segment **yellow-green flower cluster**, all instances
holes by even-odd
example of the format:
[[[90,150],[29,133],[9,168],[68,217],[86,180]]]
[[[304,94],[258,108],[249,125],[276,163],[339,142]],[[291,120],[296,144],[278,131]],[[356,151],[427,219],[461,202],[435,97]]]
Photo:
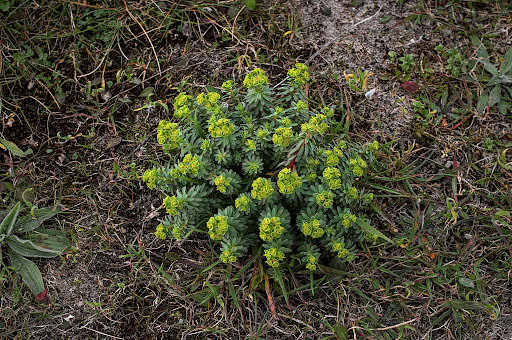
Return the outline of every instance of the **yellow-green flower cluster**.
[[[349,187],[346,191],[346,196],[350,199],[355,200],[359,197],[358,196],[357,188],[353,187]]]
[[[155,233],[154,233],[156,237],[161,239],[164,240],[166,239],[166,235],[165,228],[162,224],[159,224],[156,229]]]
[[[180,135],[180,131],[178,128],[178,124],[170,122],[166,120],[160,120],[157,130],[157,140],[159,144],[166,144],[170,149],[174,149],[179,147],[179,146],[183,141]]]
[[[306,182],[314,182],[317,178],[317,174],[313,172],[309,172],[311,173],[307,173],[305,177]]]
[[[361,157],[357,156],[356,158],[351,158],[349,161],[349,168],[356,177],[362,177],[364,173],[364,169],[368,168],[366,163]]]
[[[260,238],[265,241],[272,241],[272,240],[280,237],[284,229],[282,225],[279,217],[273,216],[275,217],[267,217],[262,220],[260,224]]]
[[[321,134],[325,133],[329,126],[328,124],[323,121],[325,121],[327,117],[323,114],[316,114],[316,115],[310,118],[309,122],[302,124],[301,127],[302,131],[312,134]]]
[[[233,250],[230,248],[231,249],[224,250],[220,256],[220,260],[225,263],[227,264],[236,262],[236,257],[234,254]]]
[[[274,267],[278,267],[280,263],[279,262],[285,258],[284,252],[281,251],[274,247],[264,251],[264,255],[267,259],[266,262],[269,266]]]
[[[268,197],[273,193],[274,189],[270,180],[260,177],[253,181],[251,195],[254,199],[261,200]]]
[[[210,125],[208,129],[209,132],[212,137],[227,137],[233,134],[234,130],[234,126],[229,119],[225,118],[222,118],[218,119],[210,119]]]
[[[308,109],[308,108],[307,104],[303,101],[302,100],[298,100],[296,104],[296,110],[299,111],[307,111]]]
[[[204,107],[208,110],[213,111],[217,111],[218,107],[217,103],[220,98],[220,94],[216,92],[209,92],[206,96],[205,94],[201,92],[196,98],[196,102],[200,105],[204,105]]]
[[[197,175],[199,171],[201,166],[200,161],[198,157],[189,153],[185,155],[183,160],[179,163],[178,168],[180,173],[184,175],[188,173],[195,175]]]
[[[201,143],[201,150],[206,151],[211,150],[212,148],[212,144],[209,140],[205,139],[203,139]]]
[[[356,222],[357,218],[356,215],[352,214],[344,214],[342,218],[342,225],[346,228],[350,227],[352,224],[352,223]]]
[[[283,118],[282,120],[281,118],[281,126],[284,127],[290,127],[292,123],[291,119],[287,118]]]
[[[168,196],[164,198],[163,203],[167,213],[172,216],[176,216],[177,215],[179,210],[183,209],[183,201],[179,199],[175,196]]]
[[[276,116],[278,116],[285,112],[284,108],[277,106],[275,108],[275,112]]]
[[[349,255],[349,253],[348,249],[345,248],[345,246],[344,242],[338,241],[336,241],[332,243],[332,249],[331,247],[332,252],[339,253],[336,255],[340,258],[343,258]]]
[[[333,202],[333,192],[331,191],[322,191],[316,195],[316,203],[320,206],[325,208],[329,208],[332,206]]]
[[[372,152],[375,152],[379,150],[380,146],[378,141],[374,141],[368,145],[368,150]]]
[[[339,162],[339,157],[343,156],[342,155],[342,151],[339,148],[335,147],[334,146],[333,150],[325,150],[324,153],[327,157],[325,164],[327,166],[334,166],[338,164]]]
[[[231,180],[230,178],[226,178],[224,175],[220,175],[215,178],[214,182],[217,187],[217,190],[221,192],[222,193],[226,193],[226,189],[231,185]]]
[[[235,200],[235,208],[236,208],[241,211],[246,211],[250,209],[250,198],[244,195],[241,196]]]
[[[256,137],[260,139],[265,139],[269,134],[269,130],[266,128],[261,128],[256,131]]]
[[[289,77],[293,78],[293,81],[298,84],[301,85],[308,81],[310,77],[307,66],[301,63],[296,63],[294,68],[290,69],[287,74]]]
[[[323,172],[323,176],[331,190],[335,190],[341,187],[341,173],[339,169],[338,168],[330,167],[326,167]]]
[[[143,175],[143,180],[147,185],[148,188],[151,189],[155,188],[156,184],[157,174],[156,175],[157,171],[156,169],[149,169],[145,171]]]
[[[280,127],[275,130],[274,136],[273,134],[272,140],[275,144],[283,147],[287,147],[291,144],[293,137],[293,131],[291,128],[287,127]]]
[[[268,77],[266,76],[264,71],[258,68],[256,68],[247,74],[243,82],[243,85],[248,88],[251,88],[263,86],[267,84],[268,84]]]
[[[308,158],[306,162],[306,166],[309,168],[314,168],[320,164],[320,161],[316,158]]]
[[[174,168],[169,170],[169,174],[171,178],[175,179],[180,178],[178,177],[182,175],[180,169],[178,168]]]
[[[221,89],[228,90],[232,89],[232,88],[234,84],[233,80],[228,80],[224,82],[221,87],[223,88]]]
[[[189,106],[192,96],[188,95],[184,92],[182,92],[176,97],[173,105],[175,110],[174,112],[174,116],[178,118],[187,117],[189,116],[190,112]]]
[[[365,202],[369,204],[370,203],[373,201],[373,193],[368,193],[364,195],[362,196],[364,197],[362,197]]]
[[[306,259],[306,268],[310,270],[316,270],[316,266],[318,262],[318,257],[314,256],[313,254],[309,254]]]
[[[292,172],[290,168],[285,168],[279,171],[277,184],[279,188],[279,191],[283,194],[290,194],[294,192],[298,188],[302,185],[301,177],[296,172]]]
[[[186,225],[187,224],[183,224],[179,226],[175,225],[172,230],[173,237],[178,240],[180,240],[184,238],[184,232]]]
[[[333,109],[328,107],[324,107],[322,110],[323,114],[324,114],[328,117],[333,117],[334,115],[334,111]]]
[[[247,150],[250,151],[255,151],[256,149],[256,142],[254,140],[248,139],[247,141],[246,139],[245,145],[247,146]]]
[[[322,236],[324,234],[324,230],[321,227],[321,222],[317,219],[313,219],[308,222],[303,222],[302,225],[302,231],[305,235],[310,236],[313,238],[317,238]]]
[[[365,239],[374,244],[378,239],[378,235],[377,235],[366,230],[364,230],[365,238]]]
[[[229,226],[228,227],[227,217],[222,215],[212,217],[208,220],[207,225],[207,227],[209,231],[209,235],[211,239],[216,240],[221,240],[227,231]]]

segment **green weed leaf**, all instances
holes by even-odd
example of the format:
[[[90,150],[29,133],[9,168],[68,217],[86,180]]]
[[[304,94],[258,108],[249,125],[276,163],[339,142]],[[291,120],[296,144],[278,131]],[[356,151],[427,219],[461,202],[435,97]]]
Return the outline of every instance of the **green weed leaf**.
[[[0,146],[2,146],[10,151],[15,155],[21,157],[25,157],[33,153],[32,149],[28,148],[26,152],[23,151],[14,143],[1,138],[0,139]]]
[[[492,89],[490,93],[489,98],[488,106],[491,107],[500,102],[501,98],[501,87],[499,84]]]
[[[6,238],[6,242],[11,249],[19,254],[23,256],[30,257],[52,258],[57,256],[61,253],[61,249],[56,249],[44,248],[35,244],[30,240],[24,240],[15,235],[11,235]]]
[[[35,199],[34,196],[33,189],[31,188],[26,188],[28,189],[24,190],[21,196],[22,199],[25,204],[31,209],[32,209],[34,200]]]
[[[37,266],[31,261],[25,258],[17,253],[11,249],[9,249],[9,255],[11,266],[15,268],[17,272],[19,272],[23,280],[27,285],[33,293],[35,295],[39,295],[45,291],[44,285],[41,274]]]
[[[504,60],[500,68],[500,73],[503,75],[507,73],[511,70],[512,70],[512,48],[509,48],[504,57]]]
[[[30,234],[25,237],[26,240],[29,240],[37,246],[55,251],[61,254],[70,244],[70,242],[60,230],[50,229],[40,229]]]
[[[20,210],[21,204],[19,201],[11,210],[7,215],[2,221],[0,224],[0,235],[4,235],[8,236],[11,235],[13,229],[19,212]]]
[[[56,215],[57,213],[48,208],[44,208],[42,209],[38,209],[34,211],[34,213],[23,217],[17,221],[14,227],[14,232],[17,233],[29,232],[34,230],[38,228],[45,220],[50,218]]]
[[[250,11],[251,9],[251,11],[256,9],[256,0],[244,0],[246,6]]]
[[[474,282],[470,279],[468,278],[464,278],[462,277],[458,280],[461,285],[462,285],[469,288],[474,288],[475,286]]]
[[[489,96],[486,94],[482,94],[478,100],[476,108],[478,113],[482,114],[485,108],[486,108],[489,101]]]
[[[484,59],[488,58],[488,53],[485,47],[478,37],[474,36],[471,36],[471,40],[473,44],[477,49],[477,50],[476,54],[478,58]]]
[[[338,323],[334,328],[334,333],[336,337],[337,340],[347,340],[348,338],[348,332],[347,328],[343,325]]]
[[[490,73],[494,76],[497,76],[498,74],[498,68],[497,70],[496,66],[489,62],[484,62],[484,68]]]

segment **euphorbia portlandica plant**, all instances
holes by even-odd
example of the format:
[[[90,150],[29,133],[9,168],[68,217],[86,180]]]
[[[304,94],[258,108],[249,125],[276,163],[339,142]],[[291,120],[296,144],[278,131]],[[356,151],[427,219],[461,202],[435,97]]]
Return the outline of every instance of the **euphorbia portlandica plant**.
[[[334,120],[334,110],[326,106],[317,111],[309,105],[303,89],[310,76],[305,64],[297,64],[288,73],[287,79],[276,89],[272,88],[263,70],[255,69],[245,77],[242,88],[237,87],[232,80],[225,81],[220,92],[201,93],[195,97],[182,92],[174,100],[174,115],[176,122],[162,120],[158,125],[157,140],[170,155],[169,161],[146,171],[142,177],[149,188],[161,190],[167,195],[162,202],[168,214],[157,227],[155,235],[162,239],[168,238],[183,239],[199,228],[206,227],[209,237],[221,243],[220,259],[226,263],[234,263],[251,248],[262,249],[267,265],[278,268],[289,256],[297,257],[307,269],[316,270],[322,252],[330,252],[347,261],[354,260],[357,245],[366,241],[374,242],[379,237],[387,238],[369,224],[361,213],[374,196],[357,185],[366,176],[369,163],[373,162],[380,143],[376,141],[362,145],[349,144],[343,138],[329,133],[339,123]]]

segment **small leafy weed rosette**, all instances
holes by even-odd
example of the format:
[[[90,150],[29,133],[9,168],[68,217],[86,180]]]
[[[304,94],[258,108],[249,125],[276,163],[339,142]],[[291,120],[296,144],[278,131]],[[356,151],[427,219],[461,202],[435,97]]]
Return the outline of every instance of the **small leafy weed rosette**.
[[[268,265],[277,268],[289,257],[298,259],[307,269],[316,270],[321,254],[331,253],[347,261],[355,259],[357,246],[367,241],[375,243],[378,237],[386,237],[371,226],[361,213],[373,199],[373,195],[358,186],[362,183],[379,147],[378,141],[359,145],[350,144],[332,132],[339,123],[333,119],[334,111],[327,107],[317,110],[310,108],[303,89],[309,78],[308,67],[297,63],[277,89],[272,88],[263,70],[255,69],[246,76],[242,88],[238,88],[231,79],[222,84],[221,92],[201,93],[195,97],[182,92],[174,100],[174,122],[163,120],[159,123],[157,139],[170,156],[168,164],[159,164],[144,173],[143,179],[149,188],[160,190],[166,194],[163,204],[168,214],[157,228],[155,234],[158,238],[184,239],[197,230],[206,227],[210,238],[221,243],[220,261],[232,263],[252,249],[262,249]]]

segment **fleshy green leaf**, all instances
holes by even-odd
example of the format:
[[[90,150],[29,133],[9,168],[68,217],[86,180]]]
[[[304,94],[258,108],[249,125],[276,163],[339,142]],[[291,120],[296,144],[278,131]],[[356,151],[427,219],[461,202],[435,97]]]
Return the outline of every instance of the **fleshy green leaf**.
[[[9,249],[9,255],[11,266],[15,268],[17,272],[19,272],[23,280],[27,285],[33,293],[35,295],[42,294],[45,290],[44,285],[41,274],[37,266],[31,261],[25,258],[17,253],[11,249]]]
[[[29,257],[33,257],[50,258],[58,256],[61,252],[61,250],[56,250],[42,247],[35,244],[30,240],[24,240],[15,235],[11,235],[6,238],[6,242],[9,247],[16,252],[23,256]]]
[[[53,211],[48,208],[38,209],[38,210],[34,211],[33,215],[28,215],[23,217],[17,221],[14,227],[14,232],[17,233],[28,232],[32,231],[36,229],[46,220],[52,217],[58,213]]]
[[[7,215],[2,221],[0,224],[0,235],[5,235],[9,236],[12,232],[15,223],[21,206],[21,202],[18,202],[11,210]]]
[[[383,239],[392,244],[394,244],[393,241],[376,229],[370,225],[365,221],[361,218],[358,217],[356,221],[356,222],[360,227],[366,231]]]

